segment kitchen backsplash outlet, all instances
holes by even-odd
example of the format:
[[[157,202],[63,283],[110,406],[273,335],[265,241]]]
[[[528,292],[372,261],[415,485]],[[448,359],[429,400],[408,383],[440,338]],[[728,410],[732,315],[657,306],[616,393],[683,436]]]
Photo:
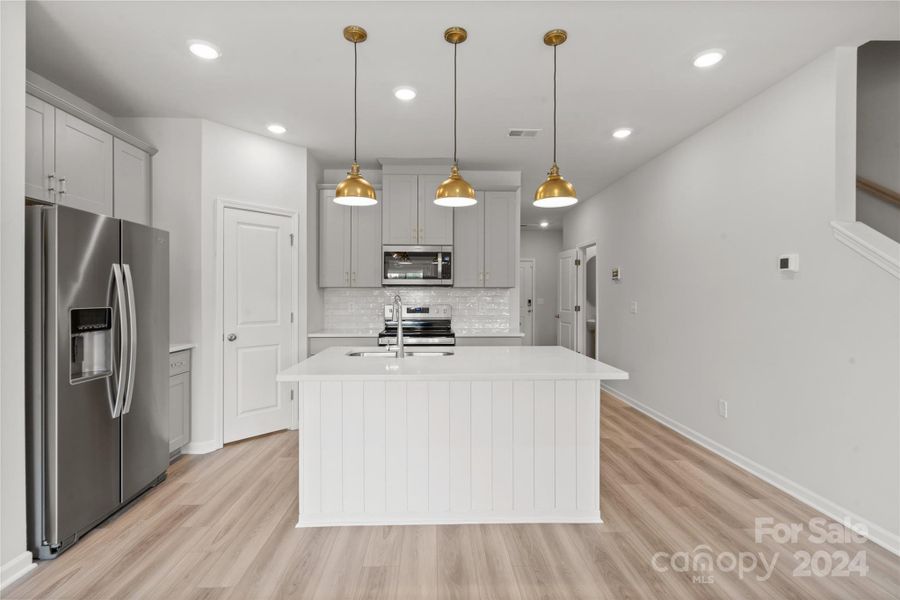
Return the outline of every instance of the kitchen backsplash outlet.
[[[515,289],[484,289],[424,287],[420,288],[385,288],[377,289],[327,288],[324,293],[324,330],[331,332],[354,332],[367,333],[381,331],[384,325],[383,308],[385,304],[390,304],[395,294],[400,293],[405,305],[448,304],[453,308],[453,328],[456,334],[486,332],[506,333],[511,331],[512,306]]]

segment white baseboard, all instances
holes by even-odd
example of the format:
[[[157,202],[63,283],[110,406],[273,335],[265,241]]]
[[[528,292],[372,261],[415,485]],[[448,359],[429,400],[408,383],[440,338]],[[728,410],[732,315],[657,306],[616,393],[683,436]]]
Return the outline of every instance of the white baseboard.
[[[296,528],[364,526],[429,525],[446,525],[495,524],[548,523],[565,524],[599,524],[603,523],[599,512],[573,511],[569,513],[554,512],[550,513],[505,513],[489,512],[443,513],[430,514],[426,513],[387,514],[375,515],[301,515]]]
[[[208,441],[195,442],[191,442],[181,448],[181,454],[204,454],[213,452],[222,448],[222,445],[215,440],[206,440]]]
[[[24,551],[8,562],[0,566],[0,591],[23,576],[37,566],[33,561],[32,553],[29,551]]]
[[[730,449],[606,384],[602,384],[602,389],[662,424],[781,490],[838,522],[850,521],[864,525],[867,530],[867,539],[900,557],[900,535],[895,534],[882,527],[863,518],[805,487]]]

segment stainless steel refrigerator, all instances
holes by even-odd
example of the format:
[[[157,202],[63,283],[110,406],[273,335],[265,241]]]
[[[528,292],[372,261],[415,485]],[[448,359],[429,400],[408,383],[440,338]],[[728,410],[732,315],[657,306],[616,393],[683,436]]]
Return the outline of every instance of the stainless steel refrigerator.
[[[169,267],[168,232],[63,206],[27,206],[26,211],[26,389],[29,547],[37,558],[53,558],[77,541],[81,536],[150,487],[165,479],[168,462],[168,425]]]

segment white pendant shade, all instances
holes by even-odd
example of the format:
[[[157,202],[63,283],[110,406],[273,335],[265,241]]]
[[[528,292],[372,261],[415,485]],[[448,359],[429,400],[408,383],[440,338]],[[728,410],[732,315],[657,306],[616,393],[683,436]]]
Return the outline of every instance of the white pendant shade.
[[[434,204],[445,207],[467,207],[477,204],[477,199],[468,197],[443,197],[434,200]]]
[[[369,206],[377,204],[377,200],[371,197],[355,196],[345,196],[341,197],[335,197],[334,201],[336,204],[348,206]]]

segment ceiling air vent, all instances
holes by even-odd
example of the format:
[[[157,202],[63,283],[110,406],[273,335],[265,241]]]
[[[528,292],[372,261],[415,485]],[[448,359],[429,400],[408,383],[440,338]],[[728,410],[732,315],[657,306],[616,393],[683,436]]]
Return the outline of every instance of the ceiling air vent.
[[[532,138],[537,136],[541,129],[534,129],[518,128],[514,129],[510,128],[508,132],[508,137]]]

